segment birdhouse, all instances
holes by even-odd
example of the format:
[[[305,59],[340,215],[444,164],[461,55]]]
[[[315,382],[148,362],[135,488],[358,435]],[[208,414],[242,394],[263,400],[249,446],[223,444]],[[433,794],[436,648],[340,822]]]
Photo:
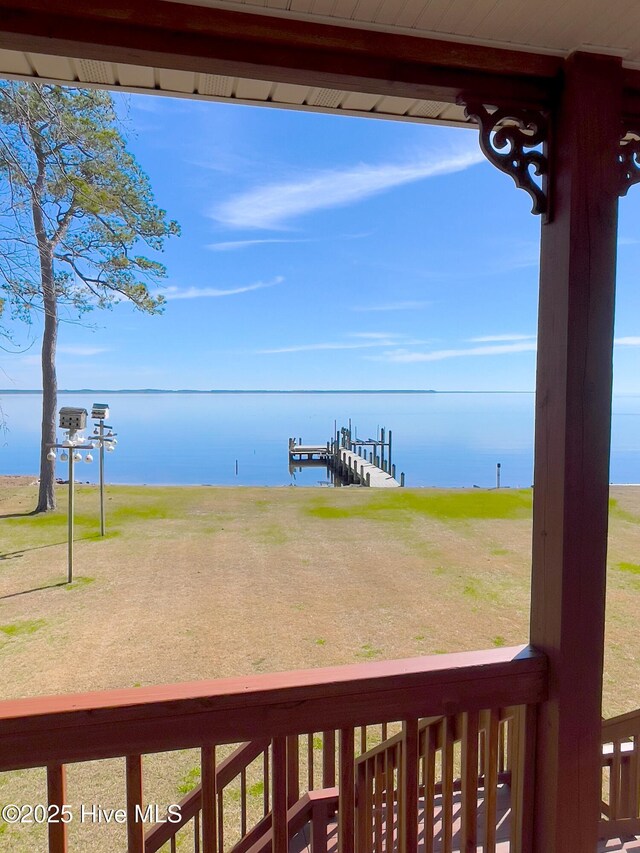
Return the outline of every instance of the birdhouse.
[[[74,431],[86,429],[87,414],[87,410],[83,408],[73,407],[61,407],[59,414],[59,424],[60,428]]]
[[[92,419],[97,420],[106,420],[109,416],[109,409],[108,404],[102,403],[94,403],[92,409],[91,415]]]

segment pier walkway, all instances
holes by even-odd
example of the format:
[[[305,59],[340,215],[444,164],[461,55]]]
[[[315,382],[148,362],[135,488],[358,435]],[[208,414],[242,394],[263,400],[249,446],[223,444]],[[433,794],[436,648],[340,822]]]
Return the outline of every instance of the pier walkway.
[[[338,472],[344,475],[350,475],[354,483],[377,488],[393,488],[400,487],[400,483],[389,473],[349,450],[340,447],[332,464],[343,469]]]
[[[288,452],[290,469],[297,464],[325,464],[344,485],[359,485],[377,488],[396,488],[404,486],[404,472],[396,481],[396,466],[392,462],[392,432],[383,427],[378,429],[378,438],[360,439],[352,434],[350,420],[349,426],[336,430],[335,438],[325,444],[304,444],[301,439],[289,438]]]

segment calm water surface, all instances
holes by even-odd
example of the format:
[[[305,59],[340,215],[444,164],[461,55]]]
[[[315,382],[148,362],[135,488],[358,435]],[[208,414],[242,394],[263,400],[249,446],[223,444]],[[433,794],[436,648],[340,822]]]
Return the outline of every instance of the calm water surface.
[[[532,483],[534,394],[478,394],[440,393],[436,394],[180,394],[117,394],[107,398],[111,411],[110,421],[118,433],[118,449],[106,457],[106,480],[115,483],[253,485],[323,485],[328,482],[325,468],[308,468],[290,473],[287,448],[289,435],[311,443],[324,443],[331,438],[335,424],[347,425],[349,417],[360,438],[375,437],[380,426],[393,430],[393,458],[398,470],[406,473],[406,486],[470,487],[495,485],[496,462],[501,462],[503,486],[528,486]],[[1,400],[8,429],[0,439],[0,474],[35,474],[37,469],[41,396],[37,395],[6,396]],[[614,398],[611,482],[640,483],[640,395]],[[60,394],[59,405],[79,405],[91,410],[93,395]],[[78,479],[96,482],[97,464],[78,465]],[[66,477],[66,465],[57,463],[57,476]]]

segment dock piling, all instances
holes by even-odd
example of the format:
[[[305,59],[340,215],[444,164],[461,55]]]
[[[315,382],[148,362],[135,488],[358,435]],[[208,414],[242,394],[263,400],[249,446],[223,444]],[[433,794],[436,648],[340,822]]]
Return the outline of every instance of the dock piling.
[[[378,427],[376,438],[359,438],[355,429],[355,438],[352,432],[352,424],[349,420],[349,426],[334,430],[334,437],[320,445],[302,445],[302,439],[289,438],[288,443],[289,467],[304,462],[309,464],[324,463],[331,472],[331,479],[337,486],[341,477],[343,485],[352,484],[381,488],[396,487],[402,485],[396,479],[396,467],[391,460],[392,432],[383,427]],[[236,473],[239,464],[236,459]]]

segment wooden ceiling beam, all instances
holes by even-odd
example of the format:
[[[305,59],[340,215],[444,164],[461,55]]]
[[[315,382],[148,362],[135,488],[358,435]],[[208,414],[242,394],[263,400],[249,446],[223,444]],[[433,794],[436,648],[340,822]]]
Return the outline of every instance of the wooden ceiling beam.
[[[0,0],[0,48],[154,67],[258,79],[454,103],[464,94],[491,103],[536,107],[548,106],[562,63],[562,58],[532,53],[301,21],[279,17],[159,1],[140,3],[135,0],[95,0],[87,5],[71,0]]]

